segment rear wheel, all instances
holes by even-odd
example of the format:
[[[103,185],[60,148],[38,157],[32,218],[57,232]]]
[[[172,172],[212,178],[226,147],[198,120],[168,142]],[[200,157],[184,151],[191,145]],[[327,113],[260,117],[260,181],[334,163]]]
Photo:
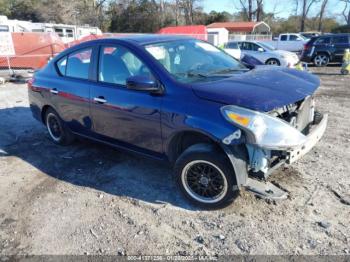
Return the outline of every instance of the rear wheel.
[[[271,65],[280,66],[280,61],[278,59],[272,58],[270,59],[269,59],[264,63],[267,65]]]
[[[211,209],[220,208],[228,205],[233,202],[238,193],[236,185],[237,185],[233,168],[224,153],[221,152],[211,145],[207,144],[198,144],[190,147],[180,156],[175,165],[175,172],[177,183],[183,193],[191,202],[204,208]]]
[[[51,108],[50,108],[46,111],[45,118],[45,123],[51,139],[54,143],[62,145],[66,145],[71,144],[74,140],[74,136],[59,116],[56,111]]]
[[[314,64],[316,67],[320,67],[327,66],[329,62],[329,56],[327,54],[323,53],[319,54],[317,54],[314,58],[313,60]]]

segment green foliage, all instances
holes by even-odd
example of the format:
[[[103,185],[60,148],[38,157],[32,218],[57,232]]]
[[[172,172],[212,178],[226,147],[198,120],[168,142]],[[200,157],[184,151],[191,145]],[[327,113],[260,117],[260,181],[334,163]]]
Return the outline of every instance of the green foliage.
[[[332,29],[332,33],[350,33],[350,25],[342,25],[344,26],[339,26],[335,28]]]
[[[226,22],[232,20],[233,16],[229,13],[225,11],[224,12],[220,12],[212,11],[208,14],[205,24],[210,24],[216,22]]]

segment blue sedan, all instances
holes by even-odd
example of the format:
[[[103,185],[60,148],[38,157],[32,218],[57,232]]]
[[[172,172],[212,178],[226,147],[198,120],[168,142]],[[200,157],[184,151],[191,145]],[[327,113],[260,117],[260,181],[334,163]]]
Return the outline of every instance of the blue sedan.
[[[180,189],[191,201],[205,208],[217,208],[225,206],[232,202],[241,188],[245,188],[261,196],[274,199],[284,199],[287,193],[267,182],[261,182],[261,178],[265,178],[281,164],[294,162],[309,151],[321,139],[326,127],[328,117],[316,111],[313,96],[319,85],[318,78],[308,73],[284,68],[270,68],[265,66],[247,67],[221,50],[206,42],[186,37],[172,36],[144,35],[121,38],[109,38],[86,42],[68,49],[57,56],[44,68],[36,73],[28,83],[30,106],[34,117],[46,126],[51,139],[55,144],[66,145],[72,143],[77,136],[83,137],[160,160],[166,160],[173,164],[175,176]]]

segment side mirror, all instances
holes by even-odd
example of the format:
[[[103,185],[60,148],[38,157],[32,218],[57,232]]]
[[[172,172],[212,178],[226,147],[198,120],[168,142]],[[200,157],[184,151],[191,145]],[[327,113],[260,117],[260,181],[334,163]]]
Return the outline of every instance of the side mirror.
[[[258,50],[258,52],[264,52],[265,50],[263,48],[259,47]]]
[[[132,76],[126,79],[126,85],[128,89],[142,91],[155,92],[160,90],[159,86],[155,80],[147,76],[143,76],[137,75],[136,76]]]

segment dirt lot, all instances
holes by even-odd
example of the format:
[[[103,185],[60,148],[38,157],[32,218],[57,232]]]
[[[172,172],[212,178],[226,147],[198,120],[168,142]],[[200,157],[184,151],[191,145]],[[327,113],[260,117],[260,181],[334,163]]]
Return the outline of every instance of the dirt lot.
[[[187,204],[174,186],[171,176],[172,172],[167,165],[145,159],[86,141],[82,141],[68,147],[57,146],[50,142],[45,128],[32,118],[28,106],[26,85],[22,84],[7,84],[0,87],[0,255],[23,254],[150,254],[154,255],[197,254],[215,255],[236,254],[350,254],[350,76],[339,76],[340,67],[329,67],[315,70],[322,80],[322,85],[317,94],[317,102],[320,110],[330,114],[329,124],[325,137],[309,154],[292,166],[280,168],[270,179],[277,182],[290,193],[289,199],[279,202],[265,201],[245,192],[227,209],[216,211],[201,211]]]

